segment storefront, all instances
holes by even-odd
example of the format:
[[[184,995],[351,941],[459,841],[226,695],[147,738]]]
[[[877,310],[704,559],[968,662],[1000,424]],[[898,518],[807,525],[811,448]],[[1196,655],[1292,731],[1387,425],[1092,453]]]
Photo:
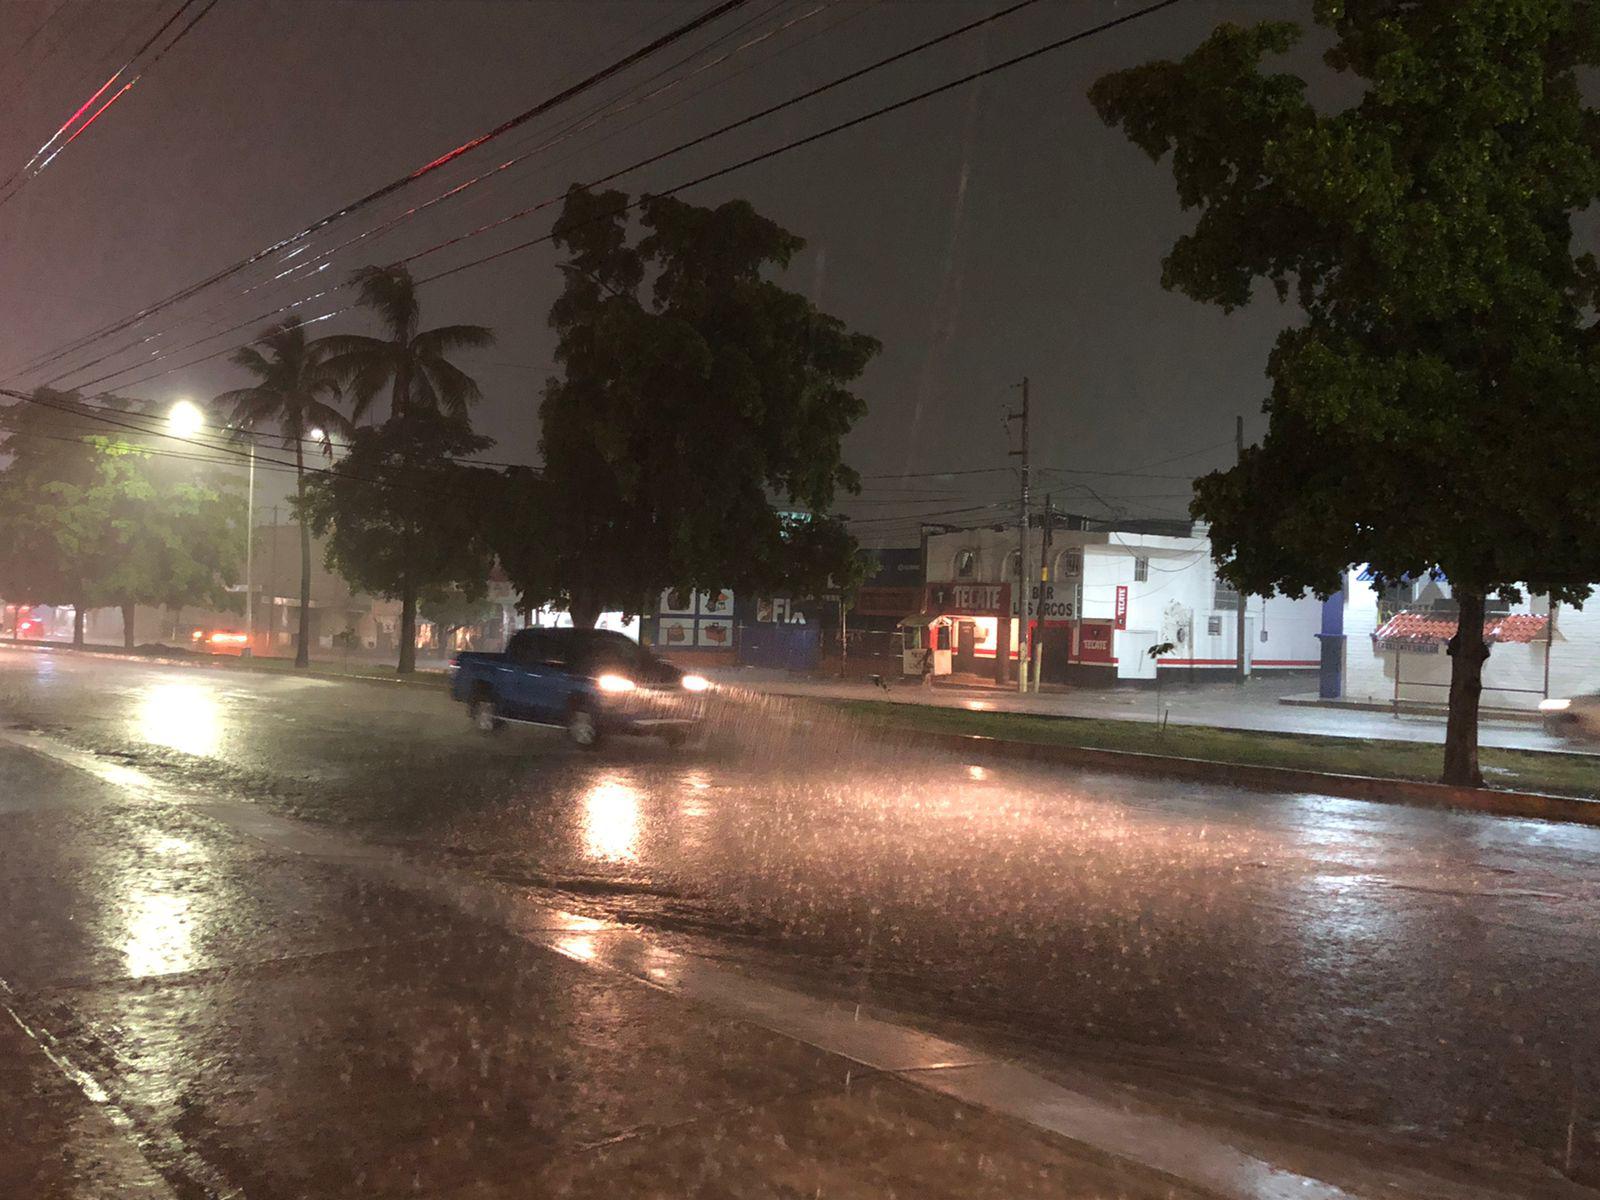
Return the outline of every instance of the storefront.
[[[902,671],[908,675],[921,675],[926,651],[932,650],[935,676],[989,674],[1000,684],[1006,681],[1016,633],[1017,620],[1011,616],[1011,589],[1008,584],[939,582],[924,585],[922,609],[902,619]]]

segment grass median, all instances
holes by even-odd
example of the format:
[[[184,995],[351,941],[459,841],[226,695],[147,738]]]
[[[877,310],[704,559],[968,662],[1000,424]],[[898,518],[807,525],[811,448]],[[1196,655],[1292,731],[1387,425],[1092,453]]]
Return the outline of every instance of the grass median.
[[[1242,730],[1174,724],[1161,731],[1149,723],[1094,718],[1052,717],[883,702],[843,700],[826,703],[882,727],[954,734],[972,734],[1014,741],[1170,756],[1236,764],[1431,782],[1438,780],[1442,764],[1443,745]],[[1488,787],[1600,798],[1600,758],[1585,754],[1483,748],[1479,756]]]

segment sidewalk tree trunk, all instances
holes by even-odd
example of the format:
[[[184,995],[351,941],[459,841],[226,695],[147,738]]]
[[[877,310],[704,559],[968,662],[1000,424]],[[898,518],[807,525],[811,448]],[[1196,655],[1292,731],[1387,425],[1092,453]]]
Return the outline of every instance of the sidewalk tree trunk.
[[[135,648],[136,642],[136,605],[131,602],[125,602],[120,605],[123,626],[124,648],[130,650]]]
[[[1451,661],[1451,674],[1443,781],[1457,786],[1478,787],[1484,783],[1478,760],[1478,722],[1484,666],[1491,652],[1484,638],[1485,598],[1481,592],[1463,588],[1455,592],[1459,608],[1458,629],[1447,648]]]
[[[413,674],[416,667],[416,650],[418,615],[418,589],[410,576],[401,581],[400,595],[402,607],[399,629],[399,638],[397,674]]]
[[[1476,724],[1484,660],[1481,618],[1486,595],[1533,591],[1581,605],[1600,576],[1600,520],[1591,483],[1600,452],[1600,268],[1574,218],[1600,201],[1600,112],[1588,104],[1579,77],[1600,62],[1600,6],[1546,0],[1412,0],[1404,4],[1318,4],[1314,12],[1330,43],[1312,80],[1280,70],[1303,32],[1290,21],[1222,25],[1181,61],[1157,61],[1102,77],[1089,92],[1098,113],[1156,162],[1169,157],[1181,206],[1197,216],[1163,261],[1163,285],[1229,312],[1270,291],[1300,307],[1267,358],[1266,435],[1230,468],[1197,480],[1191,514],[1208,523],[1218,574],[1243,594],[1333,594],[1362,563],[1378,589],[1430,578],[1449,585],[1463,606],[1453,655],[1446,779],[1476,783]],[[1337,90],[1351,102],[1320,106],[1307,97]]]
[[[85,643],[85,629],[86,601],[81,597],[74,603],[74,610],[72,644],[75,648],[82,648]]]

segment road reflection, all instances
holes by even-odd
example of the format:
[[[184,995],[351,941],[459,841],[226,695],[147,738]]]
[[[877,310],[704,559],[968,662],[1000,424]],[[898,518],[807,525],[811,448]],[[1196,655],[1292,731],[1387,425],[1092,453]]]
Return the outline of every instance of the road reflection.
[[[199,918],[194,909],[192,894],[186,885],[190,860],[205,853],[193,842],[182,837],[152,835],[145,839],[141,859],[151,860],[129,873],[127,891],[117,900],[123,929],[119,947],[128,975],[137,978],[188,971],[196,966],[195,927]]]
[[[608,773],[592,785],[583,796],[582,829],[584,853],[591,859],[609,862],[637,862],[640,831],[640,794],[637,788],[623,776]]]
[[[202,683],[184,680],[152,684],[139,694],[136,708],[138,733],[145,741],[196,756],[213,756],[220,750],[222,735],[222,719],[216,692]]]

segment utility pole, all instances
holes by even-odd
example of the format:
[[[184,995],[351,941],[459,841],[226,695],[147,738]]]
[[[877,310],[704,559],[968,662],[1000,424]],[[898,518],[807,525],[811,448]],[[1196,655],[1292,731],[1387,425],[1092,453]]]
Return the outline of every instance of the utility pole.
[[[1020,493],[1019,567],[1017,578],[1019,592],[1017,603],[1019,616],[1018,651],[1018,691],[1024,693],[1028,691],[1028,677],[1032,645],[1030,633],[1030,595],[1032,580],[1029,549],[1030,465],[1030,395],[1028,378],[1024,376],[1020,383],[1021,395],[1021,410],[1008,414],[1007,420],[1021,420],[1021,449],[1011,454],[1021,456]]]
[[[1034,692],[1040,692],[1042,680],[1044,602],[1052,581],[1050,565],[1053,542],[1053,504],[1051,494],[1047,492],[1042,520],[1041,559],[1039,572],[1041,605],[1040,612],[1040,633],[1034,645],[1032,683]]]
[[[1246,658],[1246,596],[1242,589],[1237,589],[1236,638],[1237,655],[1236,662],[1236,681],[1242,685],[1247,679]],[[1242,460],[1244,445],[1244,418],[1240,414],[1236,419],[1236,461]]]
[[[246,655],[253,654],[255,643],[255,633],[253,595],[253,552],[254,500],[256,465],[256,446],[251,429],[249,440],[249,450],[245,570],[245,631],[247,639],[245,650]]]

